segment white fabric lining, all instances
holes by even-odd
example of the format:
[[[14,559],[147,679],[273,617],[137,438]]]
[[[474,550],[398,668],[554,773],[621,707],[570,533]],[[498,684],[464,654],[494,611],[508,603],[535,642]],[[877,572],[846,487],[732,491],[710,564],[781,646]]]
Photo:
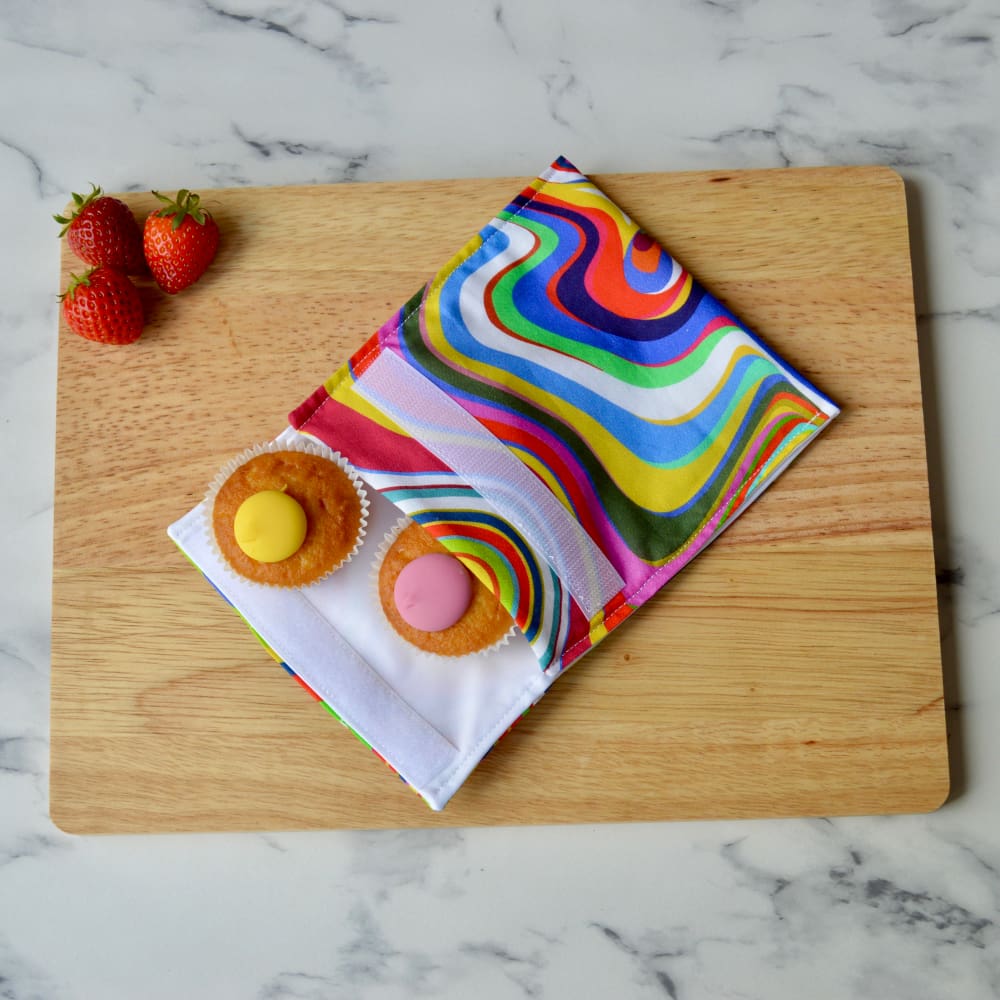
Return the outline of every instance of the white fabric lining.
[[[543,673],[525,637],[518,632],[506,646],[485,656],[471,656],[431,662],[393,633],[373,603],[367,582],[380,537],[400,516],[396,506],[370,491],[369,534],[352,562],[316,585],[299,590],[262,587],[238,578],[224,566],[208,541],[204,508],[201,504],[167,529],[170,537],[286,664],[336,712],[343,721],[369,744],[436,810],[441,810],[493,744],[549,687],[556,677]],[[277,440],[299,436],[289,428]]]

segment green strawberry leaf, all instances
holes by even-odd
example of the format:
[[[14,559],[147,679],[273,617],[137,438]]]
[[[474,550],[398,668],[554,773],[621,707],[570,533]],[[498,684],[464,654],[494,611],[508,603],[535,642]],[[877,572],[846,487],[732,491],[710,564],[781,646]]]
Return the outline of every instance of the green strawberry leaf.
[[[70,226],[84,209],[103,194],[102,189],[91,181],[92,191],[85,196],[75,192],[70,193],[76,209],[68,216],[54,215],[53,218],[63,227],[59,233],[59,238],[63,237]]]

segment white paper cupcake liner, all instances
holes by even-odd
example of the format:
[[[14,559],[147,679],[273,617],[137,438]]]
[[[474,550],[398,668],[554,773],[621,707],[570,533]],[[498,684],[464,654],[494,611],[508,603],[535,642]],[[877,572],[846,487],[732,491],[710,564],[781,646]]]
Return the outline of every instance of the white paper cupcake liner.
[[[295,589],[314,586],[351,561],[359,550],[366,535],[370,502],[364,485],[354,467],[338,452],[311,438],[304,437],[288,441],[270,441],[256,444],[226,462],[219,470],[211,482],[204,498],[204,530],[213,551],[231,576],[245,583],[264,588]],[[237,469],[252,459],[268,453],[276,453],[294,451],[325,458],[339,466],[349,478],[359,498],[360,504],[359,528],[355,544],[345,557],[320,577],[308,584],[294,585],[256,581],[238,572],[228,561],[218,545],[213,527],[212,518],[215,500],[221,487]]]
[[[496,642],[476,652],[449,654],[426,650],[410,642],[396,631],[386,616],[382,607],[379,589],[379,575],[383,561],[389,550],[402,531],[414,522],[410,518],[403,516],[384,534],[372,559],[369,577],[369,585],[375,606],[385,622],[387,628],[402,642],[421,656],[429,660],[441,660],[452,661],[470,657],[478,657],[487,655],[507,645],[516,631],[516,625],[512,624],[511,628]]]

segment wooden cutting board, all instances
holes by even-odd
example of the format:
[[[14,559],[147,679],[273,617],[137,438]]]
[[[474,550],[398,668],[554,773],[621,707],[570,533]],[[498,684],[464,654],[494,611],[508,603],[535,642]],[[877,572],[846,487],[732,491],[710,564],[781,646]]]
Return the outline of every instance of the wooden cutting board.
[[[174,298],[142,285],[150,323],[138,345],[108,349],[59,330],[51,707],[51,814],[60,828],[77,833],[556,823],[915,812],[933,809],[946,797],[949,780],[924,436],[904,189],[897,174],[871,167],[714,173],[604,175],[596,181],[782,355],[842,406],[843,414],[746,515],[620,630],[569,672],[476,771],[442,814],[434,814],[272,661],[237,617],[167,539],[165,527],[194,505],[224,459],[283,428],[286,415],[528,181],[524,178],[203,191],[222,229],[222,249],[207,276]],[[154,205],[151,195],[121,195],[141,218]],[[62,280],[81,265],[64,249]]]

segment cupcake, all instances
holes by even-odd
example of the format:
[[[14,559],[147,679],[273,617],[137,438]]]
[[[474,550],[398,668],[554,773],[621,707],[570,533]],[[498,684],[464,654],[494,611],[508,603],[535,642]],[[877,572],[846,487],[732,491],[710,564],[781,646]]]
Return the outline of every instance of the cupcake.
[[[315,583],[350,560],[364,536],[369,502],[357,476],[340,455],[308,440],[259,445],[228,463],[214,480],[207,499],[210,535],[226,564],[238,575],[259,584],[295,588]]]
[[[425,653],[449,657],[485,652],[506,641],[514,624],[511,617],[488,588],[480,581],[453,555],[416,522],[402,521],[385,539],[376,572],[378,600],[387,621],[399,636]]]

